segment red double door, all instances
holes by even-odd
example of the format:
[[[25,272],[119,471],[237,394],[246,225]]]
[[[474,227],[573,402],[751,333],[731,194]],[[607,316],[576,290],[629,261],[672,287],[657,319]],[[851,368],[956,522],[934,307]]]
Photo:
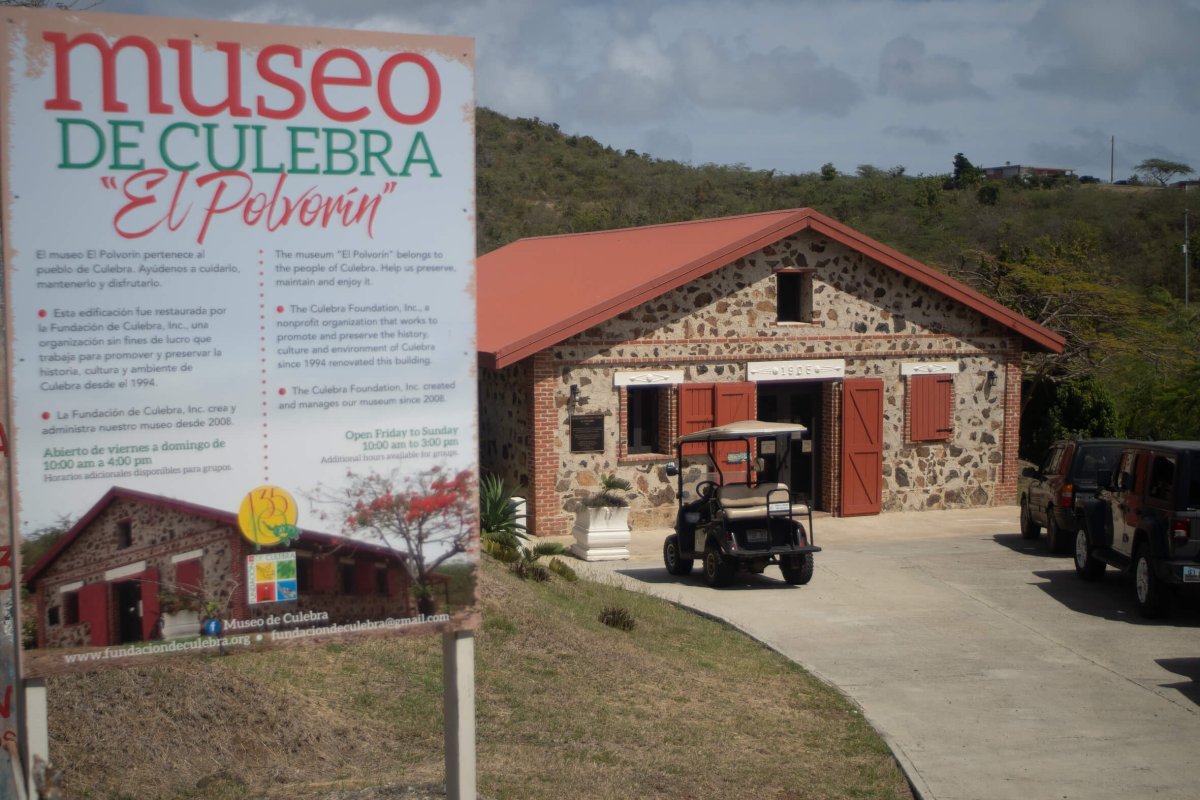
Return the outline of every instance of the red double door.
[[[882,459],[884,385],[881,379],[846,379],[842,385],[842,454],[840,466],[841,501],[840,516],[877,515],[882,509]],[[684,384],[680,386],[680,407],[679,431],[681,435],[710,427],[753,418],[756,411],[756,383],[713,383],[709,384]],[[742,449],[735,445],[723,445],[718,452],[718,460],[726,480],[745,480],[745,467],[728,461],[730,452]]]

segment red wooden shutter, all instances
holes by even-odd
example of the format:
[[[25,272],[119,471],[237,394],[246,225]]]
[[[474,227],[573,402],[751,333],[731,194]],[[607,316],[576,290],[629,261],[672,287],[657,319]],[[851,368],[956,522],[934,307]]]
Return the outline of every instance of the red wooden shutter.
[[[202,586],[202,561],[198,558],[180,562],[175,565],[175,586],[180,592],[199,593]]]
[[[353,595],[363,596],[370,595],[374,593],[377,587],[375,579],[375,564],[357,559],[354,565],[353,590]]]
[[[715,385],[716,426],[723,425],[735,422],[753,419],[753,409],[755,404],[756,384],[752,383],[722,383]]]
[[[99,582],[83,586],[78,593],[79,621],[88,623],[90,627],[90,644],[94,646],[102,646],[110,644],[109,616],[109,584],[105,582]]]
[[[399,568],[390,565],[387,569],[387,592],[388,596],[393,597],[399,595],[403,590],[403,586],[402,577]]]
[[[716,424],[713,384],[680,384],[679,389],[679,436],[712,427]],[[688,445],[683,450],[684,455],[705,453],[704,445]]]
[[[337,557],[329,556],[321,556],[313,558],[312,571],[312,592],[317,593],[333,593],[337,590],[338,562]]]
[[[882,465],[883,381],[876,379],[854,379],[843,382],[841,492],[841,516],[877,514],[881,511]]]
[[[735,422],[753,419],[757,387],[755,383],[721,383],[714,385],[716,425],[724,425]],[[728,464],[727,459],[732,454],[746,455],[745,444],[740,442],[718,444],[716,451],[724,482],[746,482],[748,477],[747,470],[751,465],[744,463]],[[757,453],[751,453],[752,459]]]
[[[910,394],[910,440],[915,441],[938,441],[950,439],[952,432],[952,403],[953,375],[913,375],[908,378],[908,390]]]

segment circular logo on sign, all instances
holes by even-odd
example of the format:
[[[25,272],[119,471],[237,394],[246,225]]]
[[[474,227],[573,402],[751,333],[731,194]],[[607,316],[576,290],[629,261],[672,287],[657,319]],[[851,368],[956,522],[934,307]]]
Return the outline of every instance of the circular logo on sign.
[[[296,502],[286,490],[276,486],[265,485],[254,489],[245,496],[239,509],[238,520],[240,530],[248,540],[259,546],[269,546],[282,543],[286,545],[298,537],[300,531],[296,526],[298,511]]]

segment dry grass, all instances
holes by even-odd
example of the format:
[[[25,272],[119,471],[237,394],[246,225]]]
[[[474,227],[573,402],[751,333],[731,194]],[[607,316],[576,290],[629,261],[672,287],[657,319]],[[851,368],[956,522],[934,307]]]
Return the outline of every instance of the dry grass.
[[[484,623],[477,636],[478,760],[481,793],[496,800],[551,798],[908,798],[908,789],[885,746],[849,703],[795,666],[740,634],[659,601],[591,582],[526,584],[485,559],[483,581]],[[325,798],[367,786],[438,783],[442,778],[440,639],[436,637],[385,639],[226,657],[173,657],[153,666],[50,679],[52,758],[63,767],[74,796],[96,798]],[[597,620],[605,605],[622,605],[638,622],[633,631],[616,631]]]

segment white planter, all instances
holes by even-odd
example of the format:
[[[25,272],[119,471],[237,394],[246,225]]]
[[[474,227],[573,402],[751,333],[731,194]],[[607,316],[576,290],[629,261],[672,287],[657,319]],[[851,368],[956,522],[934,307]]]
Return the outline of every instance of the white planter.
[[[190,636],[196,636],[200,634],[200,621],[198,611],[182,610],[174,613],[163,612],[162,617],[162,636],[164,640]]]
[[[629,508],[623,507],[583,508],[577,515],[573,533],[575,541],[570,550],[578,558],[588,561],[627,560],[630,556],[629,548],[631,533],[628,521]]]

